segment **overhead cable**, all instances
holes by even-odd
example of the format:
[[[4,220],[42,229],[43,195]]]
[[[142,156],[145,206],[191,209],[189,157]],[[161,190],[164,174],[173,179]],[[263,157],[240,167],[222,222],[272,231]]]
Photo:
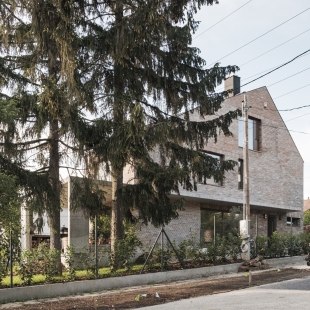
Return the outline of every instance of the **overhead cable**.
[[[277,99],[281,97],[285,96],[289,94],[297,91],[306,87],[310,86],[310,83],[306,85],[294,90],[284,94],[280,96],[273,98],[276,99]]]
[[[245,86],[267,75],[268,75],[273,72],[283,67],[292,62],[303,55],[304,55],[310,51],[310,49],[308,49],[308,50],[300,54],[289,61],[283,64],[268,72],[251,81],[244,84],[239,87],[241,87]]]
[[[272,51],[281,46],[289,42],[302,35],[303,34],[304,34],[309,31],[310,31],[310,27],[309,29],[303,32],[298,35],[297,35],[290,39],[271,49],[256,57],[246,62],[239,66],[242,67],[251,62]]]
[[[254,0],[251,0],[249,1],[238,8],[234,11],[228,15],[226,16],[222,19],[216,23],[211,26],[207,29],[192,39],[194,40],[200,36],[214,27],[230,16],[239,10],[246,5],[252,1]]]
[[[296,73],[285,78],[274,83],[267,86],[268,87],[270,87],[279,83],[290,78],[299,74],[310,69],[310,67],[309,67],[305,69]]]
[[[233,51],[219,59],[210,65],[208,66],[211,66],[215,64],[221,60],[241,49],[257,40],[269,33],[283,25],[297,17],[310,9],[310,7],[308,8],[294,16],[280,24],[273,28],[261,35],[252,40],[244,45]]]

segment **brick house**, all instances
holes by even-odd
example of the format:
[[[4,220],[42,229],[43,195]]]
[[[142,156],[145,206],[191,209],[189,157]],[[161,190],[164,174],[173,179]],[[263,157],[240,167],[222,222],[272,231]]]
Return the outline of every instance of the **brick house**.
[[[249,171],[251,222],[251,236],[261,235],[270,236],[273,231],[298,233],[302,231],[303,223],[303,160],[291,136],[266,87],[262,87],[247,92],[247,101],[250,106],[249,113]],[[171,240],[180,241],[194,237],[207,242],[212,238],[214,226],[213,221],[214,215],[221,216],[229,211],[233,206],[242,207],[243,203],[243,177],[242,173],[243,165],[243,119],[233,121],[230,127],[233,137],[219,135],[217,143],[210,141],[202,151],[221,160],[233,160],[238,162],[238,167],[226,174],[223,183],[219,184],[210,179],[206,184],[199,184],[196,192],[181,190],[181,196],[186,197],[185,210],[179,212],[179,218],[171,221],[165,228]],[[88,242],[89,221],[83,215],[83,211],[73,214],[70,210],[70,178],[63,188],[63,208],[67,215],[68,243],[79,247]],[[225,88],[234,90],[231,96],[224,101],[221,109],[216,114],[223,114],[231,110],[242,109],[243,94],[239,93],[240,87],[240,78],[235,75],[226,80]],[[137,224],[137,235],[145,245],[153,244],[160,230],[150,225]],[[134,173],[130,167],[125,167],[124,172],[124,183],[131,182]],[[103,189],[107,192],[106,203],[111,199],[111,183],[107,181]],[[190,118],[197,121],[204,121],[195,110]]]
[[[250,105],[249,113],[249,171],[251,222],[251,234],[253,238],[257,234],[269,236],[275,231],[298,233],[302,231],[303,211],[303,160],[293,140],[266,87],[263,87],[246,92],[248,105]],[[214,214],[220,215],[230,210],[232,206],[243,206],[243,200],[243,119],[241,118],[231,124],[230,129],[233,134],[232,138],[219,135],[217,143],[210,141],[203,151],[220,160],[233,160],[237,162],[239,167],[227,173],[222,184],[217,184],[211,179],[205,184],[198,185],[197,191],[181,191],[181,195],[186,197],[185,211],[180,211],[178,220],[173,220],[166,228],[172,239],[177,240],[189,237],[196,232],[196,237],[208,239],[213,228],[213,223],[212,219]],[[222,107],[216,114],[226,114],[229,110],[242,109],[243,94],[239,93],[240,87],[240,77],[232,76],[225,81],[225,89],[234,89],[232,95],[223,102]],[[142,239],[150,236],[154,229],[149,226],[142,228],[139,233]],[[191,120],[206,121],[195,112],[191,116]]]

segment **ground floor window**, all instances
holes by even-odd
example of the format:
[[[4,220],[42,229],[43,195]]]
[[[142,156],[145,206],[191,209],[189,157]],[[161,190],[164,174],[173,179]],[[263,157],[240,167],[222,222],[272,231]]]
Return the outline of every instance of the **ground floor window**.
[[[214,234],[222,236],[228,235],[230,233],[237,235],[239,234],[239,225],[241,210],[237,207],[233,207],[231,208],[227,207],[227,210],[223,210],[219,211],[207,209],[205,208],[201,208],[201,243],[208,243],[212,242],[214,238]]]
[[[287,225],[290,226],[299,227],[300,225],[300,218],[296,218],[292,217],[291,219],[291,217],[287,217]]]

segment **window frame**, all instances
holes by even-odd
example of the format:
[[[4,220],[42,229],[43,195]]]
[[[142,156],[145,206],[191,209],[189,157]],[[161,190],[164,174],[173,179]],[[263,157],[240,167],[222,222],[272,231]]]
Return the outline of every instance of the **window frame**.
[[[261,133],[260,135],[261,127],[261,120],[250,116],[248,118],[248,149],[254,151],[260,151],[261,147]],[[244,143],[244,121],[242,116],[238,116],[238,145],[239,147],[243,147]]]
[[[202,177],[199,176],[198,179],[198,183],[202,185],[222,186],[223,186],[223,181],[217,183],[216,181],[215,183],[213,176],[212,178],[208,178],[206,179],[206,183],[203,182]],[[218,161],[219,163],[223,161],[224,159],[224,155],[222,154],[212,152],[205,150],[201,150],[200,152],[206,155],[210,156],[214,158],[217,158],[218,156]],[[213,182],[210,182],[211,181]]]

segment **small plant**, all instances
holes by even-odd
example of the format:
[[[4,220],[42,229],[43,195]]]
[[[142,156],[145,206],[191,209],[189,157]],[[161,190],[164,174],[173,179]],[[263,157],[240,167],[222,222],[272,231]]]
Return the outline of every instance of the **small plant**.
[[[256,241],[257,255],[264,256],[266,256],[266,252],[268,252],[268,237],[264,236],[258,235],[256,239]]]
[[[268,246],[267,250],[266,255],[270,257],[281,257],[285,256],[286,248],[286,243],[287,245],[286,239],[286,235],[282,234],[277,233],[279,232],[274,232],[270,238],[269,239]]]
[[[226,252],[227,250],[227,255],[231,260],[236,261],[240,255],[240,250],[241,240],[240,236],[237,235],[237,236],[231,233],[228,233],[227,237],[226,241],[227,239],[226,245],[227,247]]]
[[[64,254],[66,266],[66,271],[68,272],[68,276],[67,276],[69,280],[75,280],[76,278],[76,271],[74,265],[74,259],[75,251],[73,246],[71,245],[69,246],[68,246]]]
[[[2,280],[7,274],[7,266],[6,268],[7,262],[7,254],[5,249],[1,249],[0,252],[0,286],[2,282]]]
[[[111,270],[114,271],[121,268],[126,268],[128,271],[130,268],[129,260],[134,256],[136,252],[138,247],[142,245],[141,241],[138,239],[136,234],[135,227],[131,225],[127,227],[126,228],[125,238],[122,240],[117,240],[115,244],[115,252],[113,253],[111,252],[109,257],[110,261]]]
[[[56,249],[50,250],[46,244],[42,243],[38,245],[38,258],[42,273],[45,277],[47,282],[53,282],[55,279],[55,275],[56,277],[59,273],[58,265],[57,260],[58,262],[58,256],[59,252]]]
[[[30,285],[32,282],[33,276],[38,273],[38,254],[36,249],[31,250],[33,251],[27,250],[26,250],[22,252],[20,261],[19,266],[18,273],[24,285]]]
[[[94,256],[92,252],[91,254],[87,248],[84,249],[84,250],[79,253],[79,260],[82,264],[83,265],[83,269],[85,269],[87,274],[87,278],[94,278],[96,270],[96,266],[95,255]]]

